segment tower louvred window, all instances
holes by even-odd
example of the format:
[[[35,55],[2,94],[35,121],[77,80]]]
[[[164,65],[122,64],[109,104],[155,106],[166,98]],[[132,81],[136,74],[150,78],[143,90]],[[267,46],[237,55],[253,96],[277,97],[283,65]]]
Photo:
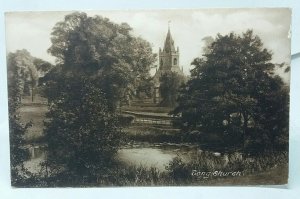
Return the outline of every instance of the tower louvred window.
[[[177,59],[175,57],[173,60],[173,64],[176,65],[177,65]]]

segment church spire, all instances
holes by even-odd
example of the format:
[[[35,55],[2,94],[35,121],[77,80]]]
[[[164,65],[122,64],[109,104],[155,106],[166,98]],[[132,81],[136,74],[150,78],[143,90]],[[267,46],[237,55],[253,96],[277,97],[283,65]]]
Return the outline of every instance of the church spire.
[[[163,50],[168,53],[171,52],[175,52],[174,42],[171,35],[170,28],[170,23],[169,21],[168,27],[168,31],[164,46],[164,49]]]

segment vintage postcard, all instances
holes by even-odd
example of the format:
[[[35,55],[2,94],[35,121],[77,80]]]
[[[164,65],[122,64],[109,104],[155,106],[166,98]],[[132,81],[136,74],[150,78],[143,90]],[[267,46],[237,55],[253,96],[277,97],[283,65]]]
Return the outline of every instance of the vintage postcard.
[[[6,32],[11,171],[11,184],[15,187],[86,187],[133,186],[276,185],[286,184],[288,180],[289,114],[289,77],[291,53],[290,32],[291,10],[286,8],[226,9],[166,10],[75,11],[61,12],[10,12],[5,14]]]

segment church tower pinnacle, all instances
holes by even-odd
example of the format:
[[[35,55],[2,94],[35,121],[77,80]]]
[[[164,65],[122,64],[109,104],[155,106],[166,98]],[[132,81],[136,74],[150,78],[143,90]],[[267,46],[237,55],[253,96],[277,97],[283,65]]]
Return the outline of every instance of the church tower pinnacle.
[[[174,41],[171,34],[170,27],[169,25],[167,35],[165,41],[163,50],[160,49],[159,52],[159,66],[160,70],[165,71],[177,71],[177,67],[179,70],[179,49],[177,46],[177,51],[175,48]]]
[[[168,27],[168,31],[166,39],[164,45],[164,51],[168,53],[171,52],[175,52],[174,41],[172,38],[170,30],[170,27]]]

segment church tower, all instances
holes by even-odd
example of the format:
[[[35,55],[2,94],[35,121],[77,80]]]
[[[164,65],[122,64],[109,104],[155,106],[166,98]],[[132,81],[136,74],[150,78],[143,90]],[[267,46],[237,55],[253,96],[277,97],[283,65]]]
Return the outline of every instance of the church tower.
[[[159,103],[161,99],[160,97],[159,90],[160,83],[159,79],[163,74],[171,72],[175,72],[181,76],[185,79],[185,76],[180,68],[179,61],[179,48],[178,46],[176,50],[175,48],[174,41],[171,34],[170,27],[168,27],[168,30],[166,38],[164,43],[164,47],[163,49],[159,48],[159,54],[158,59],[159,66],[153,78],[154,86],[154,103]]]
[[[178,72],[179,66],[179,47],[177,47],[177,50],[175,50],[174,41],[171,35],[170,28],[168,28],[168,31],[167,36],[165,41],[163,50],[159,49],[159,69],[162,71],[174,71]]]

